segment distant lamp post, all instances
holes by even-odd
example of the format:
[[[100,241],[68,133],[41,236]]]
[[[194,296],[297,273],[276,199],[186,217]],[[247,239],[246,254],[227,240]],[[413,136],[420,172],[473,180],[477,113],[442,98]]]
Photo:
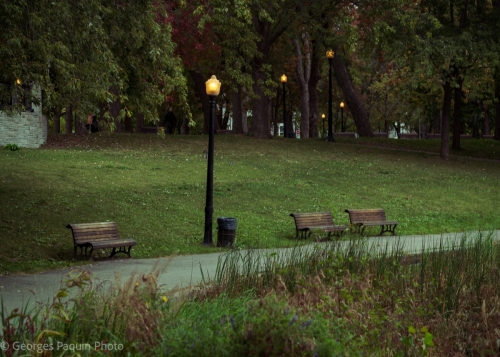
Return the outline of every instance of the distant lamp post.
[[[328,136],[326,141],[330,142],[334,142],[335,141],[333,136],[332,127],[332,73],[332,62],[334,55],[334,51],[330,49],[330,50],[326,51],[326,56],[329,62],[329,95],[328,116]]]
[[[17,85],[21,85],[22,83],[23,82],[19,79],[17,79],[16,82]]]
[[[341,113],[341,128],[342,132],[345,132],[345,129],[343,117],[344,104],[345,106],[344,102],[342,102],[340,103]]]
[[[203,245],[209,246],[213,246],[212,231],[213,209],[213,179],[214,157],[214,129],[215,107],[215,100],[220,91],[221,82],[217,80],[214,74],[206,83],[206,92],[210,100],[210,113],[209,134],[208,159],[206,197],[204,238]]]
[[[322,117],[322,123],[323,130],[322,132],[324,137],[325,129],[325,119],[326,117],[324,113],[323,113],[321,117]]]
[[[283,74],[280,78],[281,83],[282,81],[283,93],[283,122],[284,138],[288,137],[287,136],[286,114],[286,107],[285,94],[286,96],[285,83],[287,82],[287,78],[285,74]]]

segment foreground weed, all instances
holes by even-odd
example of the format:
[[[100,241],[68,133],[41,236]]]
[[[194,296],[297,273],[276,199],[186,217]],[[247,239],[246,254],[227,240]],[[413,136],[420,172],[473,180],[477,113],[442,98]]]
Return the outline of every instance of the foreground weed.
[[[495,356],[500,353],[500,277],[500,251],[498,243],[492,239],[492,235],[479,232],[475,235],[463,235],[461,239],[449,242],[442,238],[439,250],[429,251],[423,248],[421,253],[408,256],[402,243],[396,241],[394,250],[367,241],[351,242],[336,242],[326,246],[311,249],[304,247],[265,256],[255,251],[231,252],[221,259],[213,284],[200,292],[199,299],[210,299],[224,291],[232,296],[236,296],[243,291],[250,289],[259,297],[274,293],[286,300],[291,307],[305,311],[317,311],[325,317],[347,321],[348,329],[374,349],[365,349],[373,354],[391,356],[397,352],[407,356],[448,355],[452,350],[459,355],[466,353],[473,355]],[[419,330],[404,326],[426,326]]]
[[[117,275],[115,284],[105,283],[93,279],[89,271],[75,271],[70,273],[50,305],[29,311],[25,308],[21,314],[17,308],[8,317],[2,308],[2,317],[4,325],[3,338],[12,349],[5,352],[6,357],[16,355],[14,342],[23,343],[32,346],[49,346],[35,351],[35,355],[43,356],[50,351],[57,351],[53,355],[62,355],[69,350],[83,350],[82,355],[106,354],[112,349],[114,355],[131,353],[135,355],[146,355],[162,340],[161,327],[165,320],[165,316],[171,305],[167,296],[160,293],[157,281],[159,274],[165,269],[165,265],[156,265],[149,274],[139,276],[133,272],[123,284]]]

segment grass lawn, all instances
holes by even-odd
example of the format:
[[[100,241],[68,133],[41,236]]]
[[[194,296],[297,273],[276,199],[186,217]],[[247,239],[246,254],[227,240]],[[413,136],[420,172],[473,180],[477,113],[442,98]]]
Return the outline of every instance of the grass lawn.
[[[340,139],[334,144],[316,140],[261,140],[243,136],[221,135],[215,138],[214,201],[214,240],[216,240],[216,218],[222,216],[236,217],[238,221],[236,244],[240,247],[274,247],[296,245],[293,219],[288,216],[291,212],[332,211],[336,224],[348,224],[347,208],[385,208],[388,220],[399,220],[398,234],[424,234],[500,228],[500,191],[499,186],[500,162],[485,160],[472,160],[466,156],[500,159],[500,143],[492,140],[463,140],[463,157],[453,157],[445,163],[437,156],[425,152],[439,152],[439,142],[435,140]],[[203,236],[207,161],[202,155],[209,139],[205,136],[172,136],[162,139],[153,135],[100,133],[81,137],[70,135],[50,136],[48,144],[42,149],[0,150],[0,274],[38,271],[83,263],[72,259],[73,247],[70,229],[65,229],[66,224],[105,221],[117,221],[121,236],[134,238],[138,243],[131,253],[136,258],[165,256],[174,253],[187,254],[211,252],[218,248],[202,247]],[[387,150],[379,146],[403,145],[404,149],[417,151]]]

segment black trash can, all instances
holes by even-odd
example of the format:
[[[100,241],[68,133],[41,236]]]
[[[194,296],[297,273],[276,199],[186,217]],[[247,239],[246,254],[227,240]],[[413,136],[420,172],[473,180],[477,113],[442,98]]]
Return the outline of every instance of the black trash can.
[[[236,230],[237,222],[236,218],[226,217],[218,217],[217,220],[218,228],[217,226],[218,232],[217,247],[232,247],[234,244],[236,234]]]

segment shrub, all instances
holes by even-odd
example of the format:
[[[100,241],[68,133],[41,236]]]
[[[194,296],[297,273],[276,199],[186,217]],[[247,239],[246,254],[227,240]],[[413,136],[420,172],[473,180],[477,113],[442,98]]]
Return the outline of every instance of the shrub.
[[[16,151],[20,150],[20,147],[18,145],[14,144],[6,144],[4,148],[5,150]]]

